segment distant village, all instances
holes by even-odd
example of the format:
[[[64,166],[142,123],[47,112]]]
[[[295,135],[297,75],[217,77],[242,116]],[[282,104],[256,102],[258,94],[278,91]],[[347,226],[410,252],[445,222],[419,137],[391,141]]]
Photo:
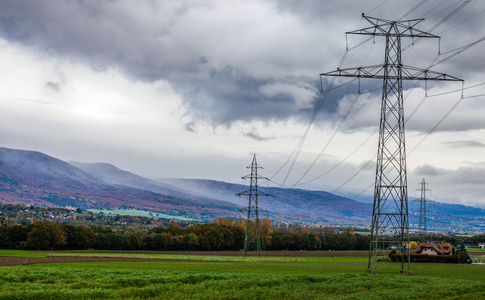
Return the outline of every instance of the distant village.
[[[148,229],[158,227],[167,227],[174,224],[173,220],[161,219],[155,213],[147,213],[146,216],[114,215],[93,212],[73,207],[36,207],[32,205],[4,204],[0,206],[0,225],[25,224],[48,221],[64,224],[91,226],[108,226],[122,229],[131,228]],[[272,224],[271,228],[283,232],[303,234],[334,234],[339,232],[370,234],[370,228],[360,227],[330,227],[311,225],[292,224],[282,222]],[[453,245],[432,240],[414,245],[411,241],[411,248],[418,254],[439,255],[447,255],[452,253],[453,249]],[[462,245],[467,249],[485,249],[485,240],[479,241],[473,240]],[[453,232],[450,236],[470,236],[474,233],[465,232]],[[178,224],[183,227],[189,226],[195,222],[175,221]],[[451,227],[443,224],[442,231],[448,232]],[[416,236],[417,232],[411,232],[411,240]],[[435,233],[429,231],[428,235],[434,235]],[[479,232],[477,234],[483,234]]]

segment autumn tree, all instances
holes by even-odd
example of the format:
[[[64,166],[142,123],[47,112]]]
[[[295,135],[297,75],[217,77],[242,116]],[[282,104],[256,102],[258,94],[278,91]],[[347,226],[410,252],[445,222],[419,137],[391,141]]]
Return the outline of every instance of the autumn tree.
[[[338,230],[334,228],[329,226],[325,226],[324,228],[323,226],[322,233],[325,235],[330,235],[337,234],[338,232]]]
[[[75,250],[92,248],[96,242],[96,235],[94,231],[91,227],[80,226],[74,225],[64,225],[64,231],[66,232],[67,242],[64,248]]]
[[[271,231],[271,220],[267,218],[263,219],[262,219],[260,227],[260,236],[263,244],[263,248],[265,248],[264,246],[270,245],[271,243],[271,235],[273,231],[272,229]]]
[[[355,232],[354,228],[350,227],[345,227],[342,231],[343,234],[351,235],[355,233]]]
[[[61,224],[50,222],[36,222],[31,231],[27,235],[26,247],[30,249],[37,250],[53,250],[60,249],[67,244],[67,236]]]
[[[410,249],[415,250],[417,249],[417,245],[418,245],[416,241],[411,241],[409,245],[410,245]]]

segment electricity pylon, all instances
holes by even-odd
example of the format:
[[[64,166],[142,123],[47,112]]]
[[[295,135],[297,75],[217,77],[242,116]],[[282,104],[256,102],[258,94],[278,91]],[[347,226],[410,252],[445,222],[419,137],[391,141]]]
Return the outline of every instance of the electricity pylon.
[[[401,273],[405,273],[405,265],[407,265],[408,274],[412,274],[410,263],[409,240],[409,224],[405,140],[403,96],[402,80],[424,80],[463,81],[458,78],[424,69],[402,65],[401,44],[401,38],[440,38],[437,36],[417,29],[414,27],[425,19],[420,19],[393,21],[361,15],[373,26],[345,33],[385,37],[386,42],[384,64],[345,69],[320,74],[320,76],[332,76],[383,79],[383,84],[375,183],[370,248],[367,272],[371,273],[371,265],[373,264],[372,273],[377,273],[377,256],[387,249],[397,249],[401,259]]]
[[[426,216],[427,212],[426,203],[427,202],[426,195],[426,191],[430,191],[432,190],[426,188],[426,183],[424,178],[423,178],[421,183],[420,184],[421,188],[416,190],[416,191],[420,190],[421,194],[421,195],[419,200],[414,200],[420,202],[419,219],[419,224],[418,229],[419,227],[419,233],[424,236],[427,234],[427,225]]]
[[[247,252],[252,241],[252,239],[250,236],[250,229],[255,225],[255,237],[256,249],[258,257],[262,256],[261,255],[261,247],[260,228],[259,213],[262,211],[259,209],[258,198],[260,196],[272,196],[272,195],[265,193],[258,189],[258,179],[262,179],[269,180],[268,178],[264,177],[258,175],[258,170],[263,168],[257,164],[256,157],[256,153],[253,156],[252,164],[246,168],[251,169],[251,173],[241,178],[250,180],[250,189],[235,195],[240,196],[244,195],[248,196],[248,205],[247,209],[239,210],[243,212],[247,212],[246,230],[245,234],[244,247],[244,257],[247,257]]]

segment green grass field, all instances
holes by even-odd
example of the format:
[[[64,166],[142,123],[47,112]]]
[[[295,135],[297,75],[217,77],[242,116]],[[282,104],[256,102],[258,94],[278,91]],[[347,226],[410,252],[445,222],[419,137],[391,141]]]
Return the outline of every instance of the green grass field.
[[[468,249],[469,252],[480,252],[485,254],[485,249]]]
[[[21,250],[8,250],[0,249],[0,256],[15,257],[45,257],[49,255],[49,253],[47,252],[41,251]]]
[[[145,259],[181,260],[198,261],[223,262],[259,262],[264,261],[285,262],[312,262],[310,261],[319,262],[325,261],[329,262],[331,261],[344,262],[366,262],[369,260],[365,257],[286,257],[282,256],[274,257],[262,257],[250,256],[246,258],[239,256],[225,256],[203,255],[182,255],[160,254],[151,254],[139,252],[140,253],[121,253],[90,251],[78,253],[74,252],[52,252],[47,255],[52,256],[73,256],[96,257],[117,257],[128,258],[126,257]]]
[[[306,260],[283,257],[242,259],[238,257],[212,256],[212,260],[208,258],[199,261],[133,262],[62,263],[58,264],[11,266],[0,268],[0,299],[420,299],[485,299],[485,265],[445,264],[412,264],[413,276],[399,274],[399,265],[394,263],[378,263],[378,274],[369,274],[365,273],[366,263],[360,258],[323,258],[319,260]],[[161,258],[156,254],[142,254],[146,257]],[[171,258],[186,259],[185,255]],[[126,257],[130,254],[123,253],[119,256]],[[141,256],[138,252],[132,256]]]
[[[152,215],[150,215],[150,212],[146,211],[132,209],[128,210],[123,209],[103,210],[90,209],[88,210],[92,212],[98,214],[100,213],[112,215],[118,215],[135,216],[152,217],[156,217]],[[165,219],[185,221],[191,221],[196,220],[198,219],[194,219],[177,216],[163,214],[161,213],[154,213],[159,215],[155,218],[161,219]]]

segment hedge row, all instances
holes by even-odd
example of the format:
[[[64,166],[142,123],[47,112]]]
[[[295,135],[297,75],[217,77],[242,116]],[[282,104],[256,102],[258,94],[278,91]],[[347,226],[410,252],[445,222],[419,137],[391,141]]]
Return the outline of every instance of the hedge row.
[[[410,261],[420,263],[470,263],[471,261],[467,253],[465,252],[458,252],[454,255],[438,255],[416,254],[410,254]],[[402,257],[398,254],[390,254],[390,257],[393,262],[402,262]]]

